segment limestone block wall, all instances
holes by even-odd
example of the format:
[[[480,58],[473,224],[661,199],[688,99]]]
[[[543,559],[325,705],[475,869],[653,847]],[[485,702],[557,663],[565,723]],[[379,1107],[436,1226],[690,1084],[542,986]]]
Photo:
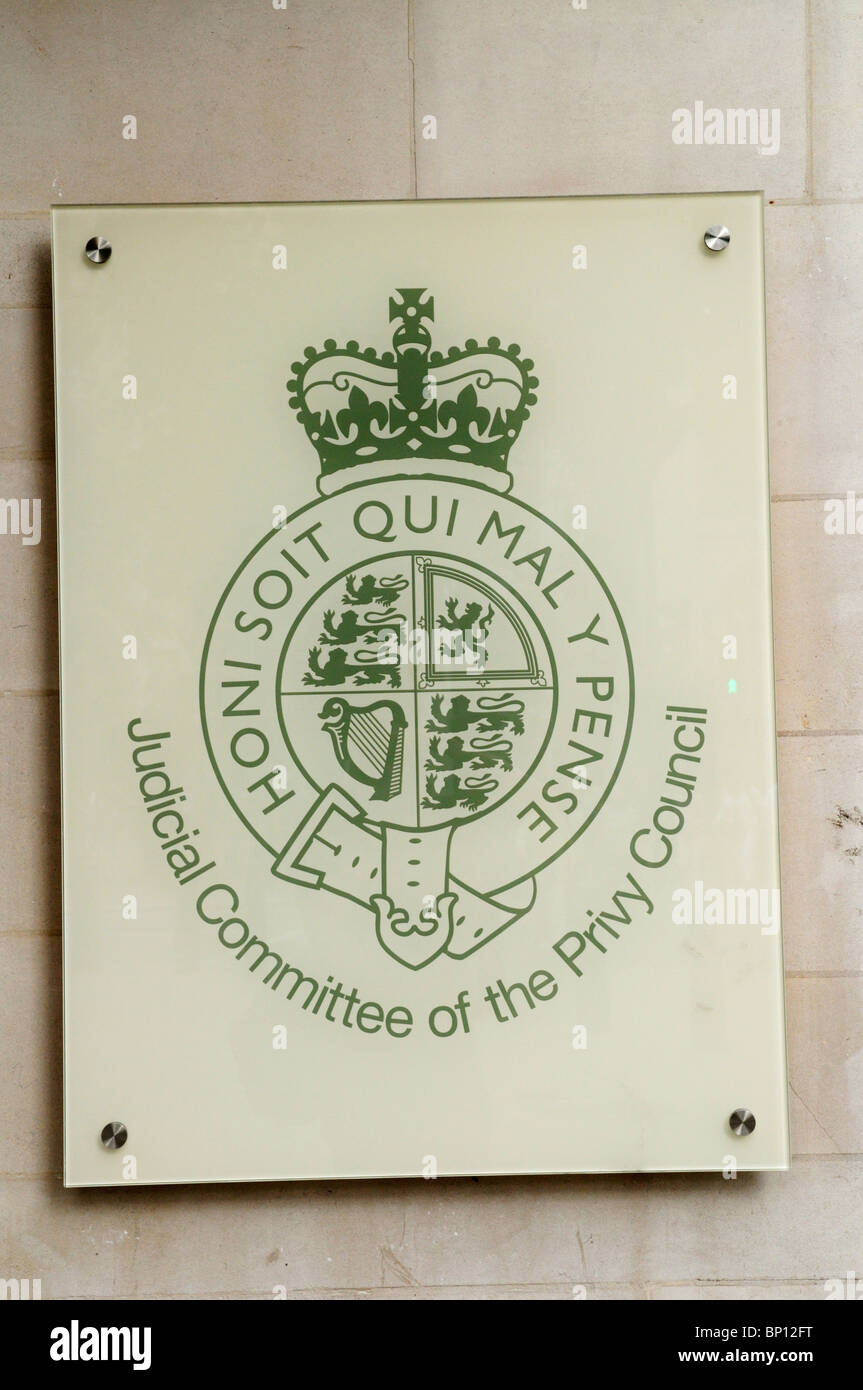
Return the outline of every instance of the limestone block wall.
[[[863,344],[863,2],[856,0],[295,0],[0,0],[0,494],[41,500],[41,540],[0,534],[0,1048],[0,1277],[41,1278],[43,1296],[266,1298],[281,1284],[292,1298],[569,1298],[576,1283],[592,1298],[824,1298],[824,1281],[863,1271],[863,653],[863,535],[826,533],[824,502],[863,489],[861,359]],[[784,895],[794,1162],[789,1175],[584,1177],[64,1191],[61,1184],[59,806],[53,428],[48,209],[52,203],[349,199],[697,191],[763,188],[766,214],[773,535]],[[762,144],[676,142],[674,112],[698,106],[764,111]]]

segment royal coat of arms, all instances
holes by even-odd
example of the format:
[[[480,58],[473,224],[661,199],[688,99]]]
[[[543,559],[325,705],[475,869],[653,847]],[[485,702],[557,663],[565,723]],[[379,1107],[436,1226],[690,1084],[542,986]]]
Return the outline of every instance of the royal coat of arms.
[[[574,540],[566,518],[542,517],[530,504],[530,466],[515,493],[509,459],[539,394],[533,361],[495,337],[444,352],[432,350],[433,298],[423,289],[400,289],[388,300],[393,349],[383,352],[328,340],[293,364],[288,397],[312,449],[292,452],[292,478],[301,478],[314,450],[320,463],[316,500],[278,519],[238,568],[216,607],[205,645],[201,674],[201,711],[208,751],[221,786],[281,881],[350,899],[375,942],[401,964],[419,970],[443,955],[464,958],[532,914],[538,871],[571,846],[593,822],[611,791],[627,749],[633,710],[632,664],[624,624],[606,583]]]

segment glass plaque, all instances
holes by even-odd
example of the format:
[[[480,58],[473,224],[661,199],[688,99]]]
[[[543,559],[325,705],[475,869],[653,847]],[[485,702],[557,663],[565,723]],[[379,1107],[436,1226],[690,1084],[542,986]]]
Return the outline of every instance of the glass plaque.
[[[53,214],[61,593],[65,1043],[65,1169],[67,1185],[544,1172],[783,1169],[788,1163],[773,695],[760,194],[265,206],[62,207]]]

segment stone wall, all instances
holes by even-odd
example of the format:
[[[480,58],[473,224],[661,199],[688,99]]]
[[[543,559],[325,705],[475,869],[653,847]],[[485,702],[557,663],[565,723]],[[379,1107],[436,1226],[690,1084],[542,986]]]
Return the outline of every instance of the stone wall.
[[[825,501],[861,487],[863,296],[863,4],[855,0],[324,0],[97,0],[0,0],[0,465],[3,497],[43,499],[42,543],[0,535],[0,980],[3,1060],[0,1069],[0,1277],[41,1278],[43,1296],[266,1298],[281,1284],[292,1298],[568,1298],[582,1284],[590,1298],[824,1298],[824,1282],[863,1268],[860,1215],[863,1192],[863,660],[859,635],[863,538],[825,533]],[[650,1176],[64,1191],[61,1184],[61,1116],[58,720],[49,223],[51,203],[293,200],[621,193],[765,189],[778,721],[794,1165],[789,1175]],[[673,112],[753,107],[768,116],[763,145],[675,143]]]

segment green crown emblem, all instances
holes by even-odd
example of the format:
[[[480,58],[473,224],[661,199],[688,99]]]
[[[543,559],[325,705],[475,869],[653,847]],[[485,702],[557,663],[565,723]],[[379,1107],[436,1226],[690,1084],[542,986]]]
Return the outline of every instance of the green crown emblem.
[[[333,339],[326,340],[322,350],[306,348],[305,361],[292,364],[293,377],[288,383],[290,402],[322,462],[318,490],[329,495],[357,479],[360,465],[374,466],[375,473],[393,476],[422,472],[464,478],[471,464],[483,469],[483,482],[500,492],[508,491],[513,481],[507,469],[509,452],[536,399],[537,378],[530,374],[534,362],[522,358],[517,344],[502,349],[499,338],[491,337],[484,346],[469,338],[463,349],[452,347],[446,354],[431,350],[431,335],[425,321],[434,321],[434,299],[423,289],[398,289],[389,301],[389,321],[397,323],[392,338],[393,350],[378,354],[374,348],[361,349],[355,340],[340,348]]]

